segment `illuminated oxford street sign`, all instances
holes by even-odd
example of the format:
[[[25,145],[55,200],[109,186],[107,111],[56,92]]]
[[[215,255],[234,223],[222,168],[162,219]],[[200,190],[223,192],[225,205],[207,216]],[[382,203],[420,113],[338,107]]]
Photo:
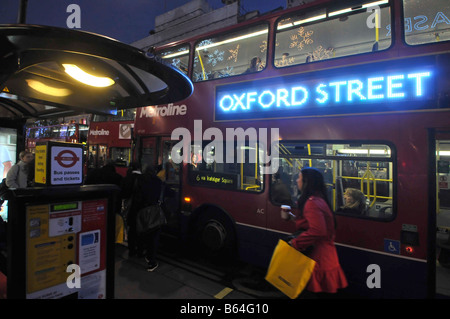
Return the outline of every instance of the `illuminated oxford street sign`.
[[[434,97],[434,83],[435,79],[432,67],[424,67],[404,70],[369,72],[346,72],[346,75],[339,75],[335,72],[329,71],[333,75],[327,76],[325,72],[304,75],[302,74],[276,78],[219,86],[216,89],[215,120],[224,120],[291,117],[302,116],[395,111],[405,109],[419,109],[424,107],[423,102]]]

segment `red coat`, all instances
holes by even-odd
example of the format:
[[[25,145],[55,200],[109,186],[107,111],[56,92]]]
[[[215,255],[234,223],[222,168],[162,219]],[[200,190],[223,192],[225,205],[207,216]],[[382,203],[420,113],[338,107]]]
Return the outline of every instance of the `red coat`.
[[[335,293],[339,289],[347,287],[348,284],[344,273],[339,263],[337,252],[334,244],[335,234],[335,228],[333,215],[325,201],[321,197],[311,196],[306,202],[304,206],[303,213],[304,218],[300,218],[296,220],[296,229],[307,229],[291,241],[293,247],[301,251],[312,245],[315,246],[310,256],[316,263],[310,280],[306,289],[312,292],[320,292]]]

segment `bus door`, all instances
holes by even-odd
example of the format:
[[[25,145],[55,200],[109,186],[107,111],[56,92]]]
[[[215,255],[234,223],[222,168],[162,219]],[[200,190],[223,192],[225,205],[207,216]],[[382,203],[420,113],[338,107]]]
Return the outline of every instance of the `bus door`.
[[[171,152],[173,147],[179,141],[173,141],[168,137],[164,137],[161,139],[160,150],[158,157],[158,177],[165,181],[164,208],[169,228],[174,228],[178,229],[179,225],[179,220],[176,213],[180,208],[181,201],[180,176],[180,164],[175,164],[172,160]]]
[[[164,207],[169,228],[173,227],[177,227],[178,223],[176,216],[180,203],[180,165],[175,163],[172,160],[171,153],[172,147],[179,142],[170,140],[170,137],[144,137],[140,142],[140,163],[143,172],[149,164],[154,167],[159,178],[165,182]]]
[[[87,161],[87,165],[88,171],[95,168],[99,168],[105,165],[108,156],[107,153],[108,149],[107,145],[95,144],[89,145],[89,149],[88,147],[89,152]]]
[[[148,165],[153,166],[155,169],[157,165],[159,146],[158,142],[159,138],[157,137],[144,137],[141,141],[140,147],[139,160],[141,167],[142,173]]]
[[[437,258],[436,267],[436,294],[450,296],[450,131],[445,132],[437,132],[436,137],[436,224],[436,254]]]

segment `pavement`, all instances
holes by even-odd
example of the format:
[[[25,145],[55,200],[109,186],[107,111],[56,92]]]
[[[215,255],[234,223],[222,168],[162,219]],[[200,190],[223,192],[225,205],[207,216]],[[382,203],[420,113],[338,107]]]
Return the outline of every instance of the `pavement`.
[[[163,258],[159,258],[159,267],[152,272],[146,271],[146,264],[143,258],[133,257],[128,258],[128,251],[126,246],[120,244],[116,244],[115,269],[115,299],[225,299],[256,299],[256,297],[250,295],[236,290],[228,285],[216,281],[221,278],[219,273],[215,274],[209,272],[202,275],[200,270],[196,268],[197,274],[184,267],[178,266],[168,259]]]

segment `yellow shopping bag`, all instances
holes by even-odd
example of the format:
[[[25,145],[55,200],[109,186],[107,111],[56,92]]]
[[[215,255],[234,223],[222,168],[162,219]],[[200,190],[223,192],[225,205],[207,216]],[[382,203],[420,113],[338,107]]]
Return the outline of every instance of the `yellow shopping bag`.
[[[116,214],[116,227],[115,232],[116,238],[115,242],[118,243],[123,243],[124,235],[124,222],[122,216],[118,214]]]
[[[297,298],[300,293],[304,290],[310,278],[316,262],[312,259],[306,256],[291,246],[283,240],[279,240],[272,257],[265,279],[279,290],[292,299]]]

